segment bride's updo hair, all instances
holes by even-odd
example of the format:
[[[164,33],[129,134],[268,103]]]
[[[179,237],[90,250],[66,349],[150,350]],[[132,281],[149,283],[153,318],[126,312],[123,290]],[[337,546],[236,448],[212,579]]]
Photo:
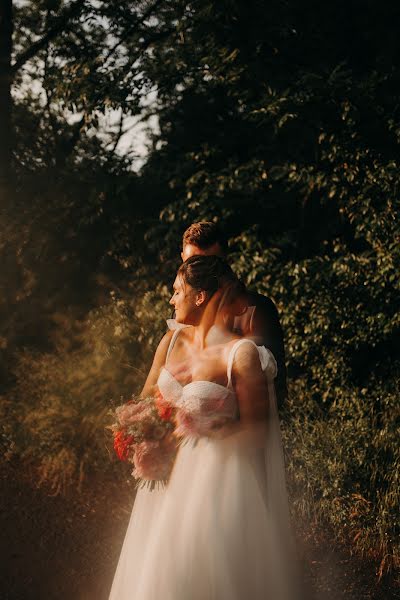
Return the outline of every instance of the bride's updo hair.
[[[185,261],[178,270],[178,275],[182,276],[183,280],[194,289],[205,291],[210,299],[218,289],[224,289],[223,304],[233,306],[239,299],[244,297],[246,290],[245,286],[237,277],[228,264],[223,258],[213,255],[194,255]],[[241,310],[240,306],[234,314],[240,314]]]

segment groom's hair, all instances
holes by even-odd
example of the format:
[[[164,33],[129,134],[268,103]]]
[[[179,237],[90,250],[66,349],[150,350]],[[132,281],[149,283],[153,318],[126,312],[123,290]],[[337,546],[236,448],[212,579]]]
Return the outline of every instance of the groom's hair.
[[[215,244],[219,245],[223,253],[225,254],[227,250],[227,239],[219,225],[217,223],[206,221],[203,221],[194,223],[187,228],[183,235],[183,246],[190,244],[194,245],[203,250],[207,249]]]

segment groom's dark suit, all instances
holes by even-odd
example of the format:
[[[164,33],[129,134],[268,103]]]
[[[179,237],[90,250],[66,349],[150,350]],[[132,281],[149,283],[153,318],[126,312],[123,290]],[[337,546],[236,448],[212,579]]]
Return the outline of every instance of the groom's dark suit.
[[[275,305],[271,299],[254,292],[247,292],[248,309],[243,316],[235,318],[234,328],[237,332],[246,337],[251,337],[259,345],[263,345],[271,350],[276,360],[278,371],[275,381],[275,385],[278,407],[281,407],[287,396],[287,390],[285,356],[284,343],[282,329],[280,324],[278,312]]]

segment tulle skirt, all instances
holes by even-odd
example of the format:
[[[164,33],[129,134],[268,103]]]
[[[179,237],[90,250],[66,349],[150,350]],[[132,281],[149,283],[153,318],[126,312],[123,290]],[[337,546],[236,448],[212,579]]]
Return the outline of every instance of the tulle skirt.
[[[233,436],[220,440],[203,438],[196,443],[188,442],[180,448],[168,486],[163,489],[138,491],[110,594],[110,600],[289,600],[296,597],[295,571],[288,541],[288,523],[282,523],[282,516],[271,501],[271,489],[276,483],[267,471],[264,450],[242,442],[239,436]]]

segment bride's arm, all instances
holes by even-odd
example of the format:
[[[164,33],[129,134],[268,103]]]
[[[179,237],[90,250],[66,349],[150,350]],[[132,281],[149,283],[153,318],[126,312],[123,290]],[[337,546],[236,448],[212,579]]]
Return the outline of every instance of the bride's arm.
[[[267,411],[269,402],[267,377],[262,369],[258,349],[251,343],[241,345],[236,352],[232,372],[232,378],[238,402],[240,418],[240,424],[245,425],[250,424],[265,423],[267,418]]]
[[[142,398],[153,396],[156,392],[157,382],[161,369],[165,364],[169,345],[174,331],[168,331],[163,337],[160,342],[154,356],[153,362],[140,395]]]
[[[232,378],[239,408],[239,420],[233,423],[226,424],[213,432],[212,437],[223,438],[230,436],[238,436],[241,441],[250,447],[263,446],[265,441],[265,428],[267,417],[269,396],[267,378],[262,369],[258,349],[251,343],[241,345],[236,352],[232,372]]]

